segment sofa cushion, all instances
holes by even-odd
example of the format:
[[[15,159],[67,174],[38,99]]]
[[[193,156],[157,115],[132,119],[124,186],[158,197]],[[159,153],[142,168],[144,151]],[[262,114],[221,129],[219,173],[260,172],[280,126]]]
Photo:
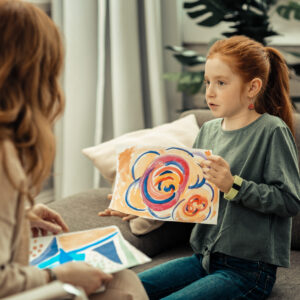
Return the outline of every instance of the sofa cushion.
[[[293,217],[292,222],[292,232],[291,249],[294,250],[300,250],[300,213],[297,214],[297,215]]]
[[[300,291],[300,251],[291,251],[291,263],[290,268],[278,268],[277,273],[277,278],[272,292],[268,299],[277,300],[295,299],[299,299]]]
[[[49,206],[59,212],[65,220],[71,231],[76,231],[89,229],[99,227],[114,225],[118,226],[124,237],[128,241],[147,255],[151,257],[155,255],[180,244],[188,242],[190,234],[193,224],[188,223],[166,222],[160,227],[144,235],[138,236],[134,235],[129,228],[129,224],[127,221],[123,221],[118,217],[99,217],[98,212],[103,210],[108,207],[109,201],[107,198],[108,193],[111,193],[111,189],[107,188],[101,188],[79,193],[58,201],[50,203]]]
[[[113,183],[116,174],[117,156],[116,149],[121,146],[128,145],[157,146],[155,145],[164,146],[181,146],[192,147],[199,130],[195,116],[196,115],[190,114],[178,120],[149,129],[140,130],[128,133],[108,141],[95,146],[83,149],[82,151],[86,156],[92,160],[95,166],[99,170],[103,177],[111,183]]]

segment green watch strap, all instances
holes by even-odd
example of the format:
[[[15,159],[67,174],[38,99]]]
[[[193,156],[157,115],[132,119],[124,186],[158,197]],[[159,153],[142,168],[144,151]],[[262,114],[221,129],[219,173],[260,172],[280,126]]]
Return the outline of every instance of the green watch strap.
[[[236,175],[234,177],[234,182],[229,192],[224,194],[224,198],[227,200],[233,200],[237,195],[241,187],[243,179],[240,177]]]

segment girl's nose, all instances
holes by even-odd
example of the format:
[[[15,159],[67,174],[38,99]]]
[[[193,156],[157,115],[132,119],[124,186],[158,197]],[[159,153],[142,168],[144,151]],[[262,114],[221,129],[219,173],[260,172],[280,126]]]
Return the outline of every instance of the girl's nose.
[[[211,97],[215,96],[215,94],[214,89],[212,84],[211,84],[207,86],[206,89],[206,95],[207,97]]]

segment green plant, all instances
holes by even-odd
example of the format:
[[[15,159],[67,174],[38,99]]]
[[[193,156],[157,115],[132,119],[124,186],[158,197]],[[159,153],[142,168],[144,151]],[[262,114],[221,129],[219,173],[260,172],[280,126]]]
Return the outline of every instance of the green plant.
[[[286,5],[279,5],[276,10],[279,15],[284,18],[289,20],[292,16],[293,13],[296,20],[300,20],[300,4],[296,2],[292,1],[291,1]]]
[[[204,70],[198,71],[183,71],[179,73],[165,73],[163,78],[173,81],[177,81],[177,90],[185,93],[191,95],[198,93],[202,86],[204,78]],[[185,49],[184,47],[172,46],[168,46],[165,48],[173,52],[173,56],[184,66],[188,66],[188,67],[200,65],[204,64],[206,60],[205,56],[200,55],[196,52],[191,50]]]
[[[184,7],[187,11],[188,16],[194,19],[201,17],[205,18],[196,24],[201,26],[212,27],[223,21],[233,23],[233,25],[228,26],[233,30],[231,31],[221,33],[226,37],[229,37],[235,35],[245,35],[252,38],[266,45],[266,38],[270,36],[278,35],[278,33],[272,30],[269,20],[268,12],[271,7],[277,3],[277,0],[249,0],[243,1],[221,0],[199,0],[192,2],[184,2]]]
[[[234,35],[245,35],[254,39],[266,45],[268,37],[279,34],[272,29],[270,22],[268,13],[271,7],[277,4],[277,0],[247,0],[243,1],[221,0],[198,0],[191,2],[184,2],[184,8],[189,16],[193,19],[201,18],[197,25],[201,26],[212,27],[222,22],[229,22],[231,31],[227,31],[222,33],[226,38]],[[204,71],[188,71],[186,67],[197,66],[202,66],[205,62],[205,57],[194,51],[189,50],[185,48],[176,46],[167,46],[166,49],[172,52],[175,59],[180,62],[184,70],[180,73],[168,73],[164,75],[165,79],[177,81],[177,90],[185,93],[191,95],[198,93],[202,89],[204,78]],[[293,17],[300,21],[300,4],[292,1],[284,5],[279,5],[276,9],[277,13],[284,18],[289,19]],[[296,74],[300,75],[300,63],[288,63],[288,66],[294,70]],[[292,56],[300,57],[299,53],[289,52]]]

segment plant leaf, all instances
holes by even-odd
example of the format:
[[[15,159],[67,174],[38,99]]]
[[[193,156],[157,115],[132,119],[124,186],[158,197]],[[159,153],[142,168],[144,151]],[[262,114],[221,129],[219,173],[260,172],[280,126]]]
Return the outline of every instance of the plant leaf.
[[[288,20],[291,18],[292,14],[293,13],[294,13],[294,17],[296,20],[300,20],[300,4],[296,3],[298,2],[290,1],[289,4],[285,5],[279,5],[276,9],[277,13],[282,17]]]
[[[186,72],[182,72],[180,77],[178,81],[177,90],[184,93],[192,95],[198,93],[202,86],[204,81],[204,71],[194,72],[188,71],[184,71]]]
[[[179,46],[171,46],[169,45],[165,47],[166,49],[171,51],[174,53],[173,55],[177,61],[178,60],[182,65],[191,66],[193,66],[205,63],[206,59],[206,57],[202,55],[201,55],[195,51],[187,49],[183,47]]]
[[[180,77],[181,73],[164,73],[163,76],[164,79],[172,81],[178,81]]]
[[[198,25],[210,27],[214,26],[218,24],[222,21],[225,14],[227,13],[226,8],[222,3],[221,1],[211,0],[198,0],[200,1],[192,2],[184,2],[184,9],[188,9],[198,7],[196,6],[201,6],[198,10],[186,13],[193,19],[203,16],[208,13],[212,13],[207,16],[201,21],[197,23]]]

